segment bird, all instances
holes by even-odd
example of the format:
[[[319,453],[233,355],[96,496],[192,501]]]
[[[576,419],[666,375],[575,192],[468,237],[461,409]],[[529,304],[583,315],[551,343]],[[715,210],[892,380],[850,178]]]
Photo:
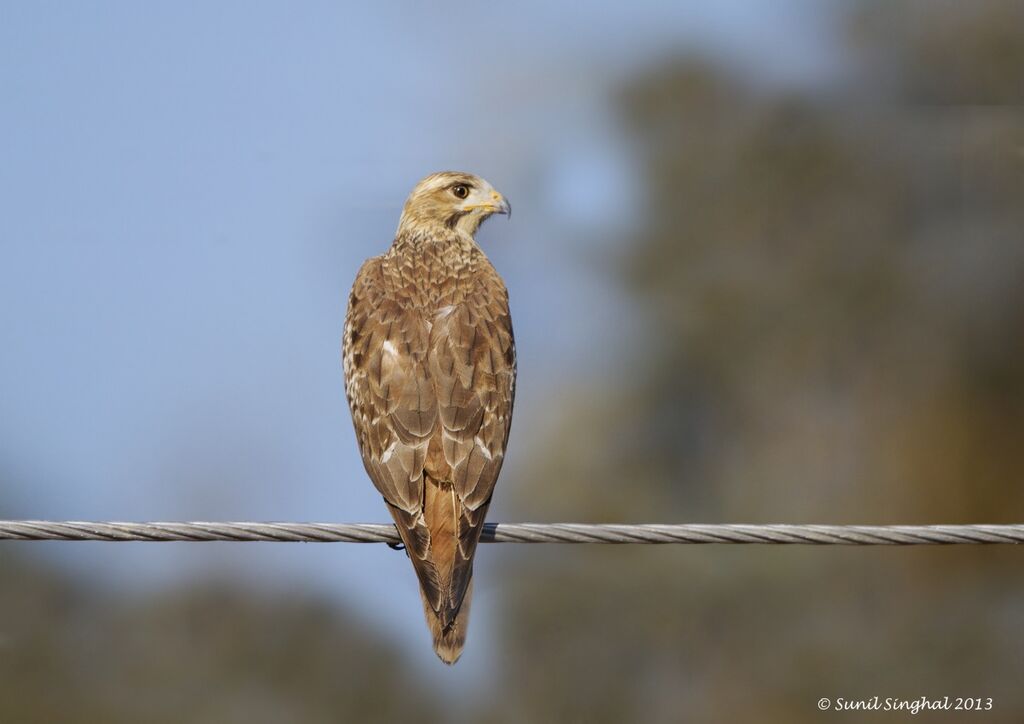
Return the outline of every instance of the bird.
[[[496,214],[512,215],[509,201],[484,179],[470,173],[446,171],[429,175],[417,183],[404,203],[394,240],[385,254],[368,259],[359,269],[349,297],[342,342],[345,390],[364,467],[391,515],[419,581],[423,607],[437,656],[448,665],[455,664],[464,649],[472,591],[473,559],[506,450],[513,411],[516,374],[516,354],[507,287],[474,238],[483,221]]]

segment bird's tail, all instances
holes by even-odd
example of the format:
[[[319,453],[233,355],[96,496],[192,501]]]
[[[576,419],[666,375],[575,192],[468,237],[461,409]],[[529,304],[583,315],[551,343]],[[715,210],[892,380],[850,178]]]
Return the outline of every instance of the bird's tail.
[[[457,661],[462,653],[465,642],[473,586],[471,578],[456,616],[446,626],[438,614],[431,606],[425,595],[422,596],[426,619],[432,634],[435,653],[445,664],[452,665]]]
[[[416,514],[388,505],[418,577],[426,619],[432,635],[435,651],[440,659],[449,665],[455,663],[461,654],[465,643],[472,591],[472,559],[481,533],[487,506],[483,505],[474,511],[465,507],[450,483],[442,483],[425,474],[422,513]]]

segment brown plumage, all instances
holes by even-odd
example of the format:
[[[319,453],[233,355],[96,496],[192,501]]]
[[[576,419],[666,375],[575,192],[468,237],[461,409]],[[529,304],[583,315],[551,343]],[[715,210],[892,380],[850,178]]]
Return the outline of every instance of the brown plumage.
[[[509,213],[509,203],[485,181],[471,174],[444,172],[428,176],[417,185],[406,201],[394,242],[387,252],[364,263],[353,285],[344,329],[343,354],[347,394],[364,465],[394,520],[419,579],[424,608],[437,655],[449,665],[457,660],[464,645],[471,594],[473,558],[495,483],[502,464],[511,421],[515,379],[515,348],[505,285],[473,238],[482,221],[494,213]]]

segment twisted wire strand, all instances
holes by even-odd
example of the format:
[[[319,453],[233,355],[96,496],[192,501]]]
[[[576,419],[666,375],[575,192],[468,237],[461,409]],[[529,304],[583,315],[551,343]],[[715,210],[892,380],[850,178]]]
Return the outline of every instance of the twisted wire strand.
[[[1024,543],[1024,524],[998,525],[934,525],[920,526],[744,524],[667,524],[487,523],[480,541],[490,543],[717,544],[890,545],[1013,544]],[[397,531],[392,524],[343,524],[275,522],[107,522],[8,520],[0,522],[0,540],[42,540],[132,542],[229,542],[400,543]]]

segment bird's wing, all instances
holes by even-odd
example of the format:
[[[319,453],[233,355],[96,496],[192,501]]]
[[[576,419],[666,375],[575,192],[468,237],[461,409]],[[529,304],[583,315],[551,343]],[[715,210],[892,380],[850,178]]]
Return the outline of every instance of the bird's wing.
[[[437,395],[443,457],[457,498],[457,544],[453,548],[451,564],[450,615],[457,613],[468,586],[472,568],[472,558],[481,533],[487,508],[503,461],[512,416],[516,367],[514,340],[506,290],[498,275],[488,265],[464,302],[442,309],[432,321],[429,342],[429,371]],[[428,475],[435,475],[428,460]]]
[[[427,357],[430,325],[420,311],[386,293],[380,257],[366,262],[357,275],[350,298],[344,333],[343,350],[347,394],[364,465],[370,478],[387,503],[419,576],[425,597],[435,609],[441,608],[445,586],[430,558],[430,533],[421,514],[424,494],[424,468],[429,438],[435,428],[438,410],[437,399],[428,376]]]
[[[386,294],[379,259],[370,260],[359,270],[350,299],[344,335],[346,386],[364,466],[387,504],[420,579],[425,599],[444,627],[456,618],[469,585],[473,557],[493,489],[502,464],[512,413],[516,367],[514,341],[505,287],[493,269],[486,269],[465,300],[431,314]]]

